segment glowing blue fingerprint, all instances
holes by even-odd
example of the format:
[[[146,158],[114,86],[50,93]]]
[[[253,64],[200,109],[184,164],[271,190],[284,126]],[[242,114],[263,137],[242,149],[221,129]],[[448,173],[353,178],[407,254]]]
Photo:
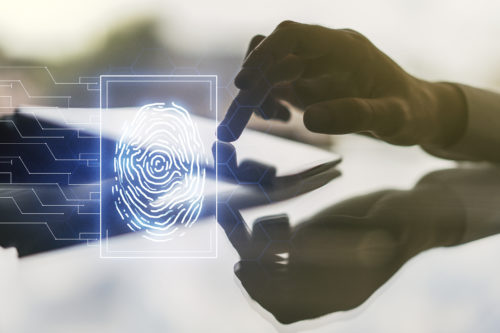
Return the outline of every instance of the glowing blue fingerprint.
[[[112,189],[115,207],[124,223],[133,231],[145,230],[144,237],[153,241],[168,241],[181,227],[187,228],[192,226],[198,218],[202,209],[203,193],[205,181],[205,162],[203,145],[198,131],[187,110],[173,103],[169,107],[162,103],[155,103],[143,106],[125,130],[115,148],[114,164],[115,182]]]

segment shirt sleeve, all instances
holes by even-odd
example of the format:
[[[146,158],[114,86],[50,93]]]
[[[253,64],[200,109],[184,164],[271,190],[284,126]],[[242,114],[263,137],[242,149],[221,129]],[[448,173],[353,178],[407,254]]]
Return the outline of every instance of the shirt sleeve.
[[[435,147],[429,146],[423,147],[424,150],[436,156],[457,160],[482,161],[500,162],[500,94],[485,90],[459,84],[454,84],[462,93],[466,103],[467,113],[467,121],[464,133],[458,141],[451,145],[446,147]]]

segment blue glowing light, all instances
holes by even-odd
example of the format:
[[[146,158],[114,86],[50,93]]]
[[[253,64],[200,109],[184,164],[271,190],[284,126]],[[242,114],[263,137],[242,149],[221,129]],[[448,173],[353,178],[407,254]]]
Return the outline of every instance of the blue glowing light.
[[[115,183],[112,188],[115,207],[120,217],[132,231],[145,230],[144,237],[153,241],[168,241],[181,228],[189,228],[195,223],[202,209],[203,193],[205,182],[205,158],[203,145],[197,128],[186,109],[173,103],[169,106],[161,102],[143,106],[126,128],[115,148],[114,165]],[[182,230],[179,235],[184,235]]]

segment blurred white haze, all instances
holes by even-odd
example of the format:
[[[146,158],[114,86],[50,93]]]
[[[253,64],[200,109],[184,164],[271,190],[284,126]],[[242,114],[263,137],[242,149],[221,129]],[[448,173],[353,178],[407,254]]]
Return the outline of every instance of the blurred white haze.
[[[283,19],[338,28],[351,28],[359,31],[410,73],[423,79],[458,82],[500,91],[500,0],[246,0],[0,0],[0,66],[28,63],[47,64],[59,82],[75,81],[78,75],[97,76],[109,63],[101,55],[109,51],[109,59],[122,57],[122,49],[110,47],[106,37],[115,35],[117,27],[142,18],[158,22],[158,33],[167,50],[189,58],[211,57],[223,65],[224,88],[218,96],[219,110],[230,103],[232,95],[225,90],[234,90],[230,81],[237,69],[251,37],[256,34],[269,34]],[[43,325],[64,328],[63,332],[91,332],[93,327],[115,329],[115,324],[133,331],[151,331],[148,327],[164,328],[197,327],[201,331],[227,320],[219,314],[231,307],[227,317],[249,331],[253,324],[273,328],[261,312],[250,310],[250,304],[241,292],[239,283],[231,273],[236,253],[227,252],[217,267],[212,261],[175,261],[175,266],[159,265],[151,261],[120,261],[101,263],[88,257],[85,247],[41,258],[22,260],[24,278],[30,276],[30,284],[18,278],[16,254],[12,251],[0,251],[0,332],[14,332],[2,328],[2,320],[10,322],[16,327],[22,324],[34,331]],[[499,274],[500,235],[451,250],[438,249],[414,259],[403,268],[378,297],[376,304],[353,316],[316,327],[319,332],[500,332],[500,293]],[[407,187],[429,171],[450,166],[449,162],[431,158],[416,147],[387,147],[362,136],[352,141],[346,140],[334,149],[345,157],[340,167],[350,171],[335,181],[345,193],[332,186],[333,199],[358,195],[358,190],[376,190],[397,184]],[[23,73],[22,80],[33,79],[32,95],[49,95],[54,85],[45,71]],[[164,278],[171,272],[179,273],[179,282],[197,276],[196,285],[179,284],[184,288],[164,288]],[[297,212],[304,205],[317,204],[321,201],[309,198],[292,201]],[[117,45],[133,44],[131,53],[140,49],[136,42],[143,34]],[[193,307],[184,300],[198,296],[199,289],[206,292]],[[23,294],[29,305],[24,307],[18,295]],[[37,83],[41,80],[50,81],[51,85]],[[269,212],[276,215],[275,207],[270,206]],[[373,158],[374,164],[365,163]]]
[[[352,28],[364,34],[412,74],[426,79],[455,81],[495,89],[500,87],[500,44],[497,39],[500,32],[500,2],[491,0],[468,1],[464,0],[432,0],[410,1],[393,0],[363,1],[359,0],[345,1],[332,0],[324,1],[255,0],[251,1],[219,0],[179,0],[175,1],[147,0],[93,0],[79,1],[57,0],[3,0],[0,12],[0,46],[9,57],[20,56],[52,61],[82,52],[96,44],[98,40],[119,23],[141,16],[152,16],[159,19],[161,36],[178,51],[190,54],[230,54],[242,57],[250,37],[257,33],[268,34],[282,20],[289,19],[302,22],[319,24],[335,28]]]

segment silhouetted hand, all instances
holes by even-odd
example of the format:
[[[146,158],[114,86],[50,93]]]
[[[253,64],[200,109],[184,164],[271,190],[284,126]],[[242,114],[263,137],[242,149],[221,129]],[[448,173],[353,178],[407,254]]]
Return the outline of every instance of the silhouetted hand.
[[[251,233],[238,211],[232,210],[228,204],[219,204],[218,221],[242,259],[235,267],[235,273],[250,296],[284,324],[316,317],[333,312],[353,309],[363,303],[401,267],[408,259],[425,250],[438,246],[456,245],[462,240],[466,216],[463,202],[446,183],[456,180],[461,174],[445,173],[426,177],[411,191],[386,190],[346,200],[321,212],[291,229],[286,215],[268,216],[255,221]],[[466,174],[469,179],[477,180],[473,176]],[[484,195],[489,195],[490,191],[485,191]]]
[[[332,134],[364,132],[394,144],[405,145],[419,144],[423,145],[444,146],[458,139],[465,125],[465,106],[460,92],[452,85],[444,83],[432,83],[415,78],[406,72],[362,35],[352,30],[344,29],[330,29],[320,26],[284,21],[268,37],[256,36],[250,44],[249,53],[235,81],[236,86],[241,89],[228,111],[218,130],[219,140],[232,141],[239,137],[254,110],[264,118],[289,119],[289,112],[282,102],[288,103],[305,111],[304,118],[305,126],[311,131]]]

